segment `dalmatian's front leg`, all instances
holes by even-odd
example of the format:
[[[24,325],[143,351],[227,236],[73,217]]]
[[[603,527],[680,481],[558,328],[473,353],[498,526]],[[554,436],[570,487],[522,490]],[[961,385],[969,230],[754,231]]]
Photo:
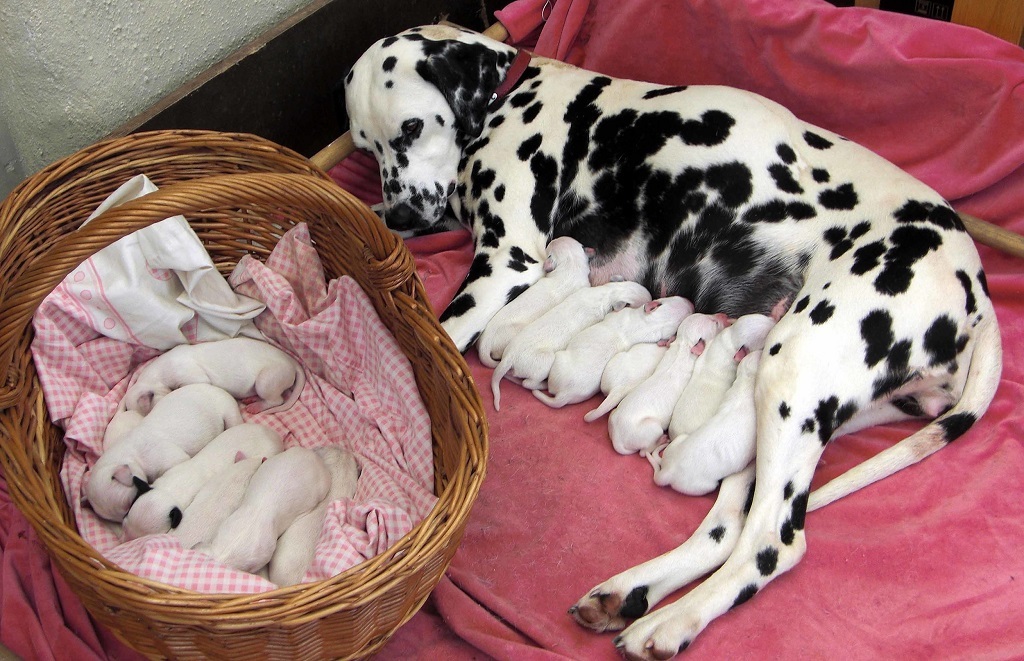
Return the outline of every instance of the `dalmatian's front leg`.
[[[593,589],[568,611],[581,625],[597,631],[619,630],[625,627],[629,620],[640,617],[666,596],[718,567],[729,557],[739,537],[754,486],[754,467],[753,463],[745,469],[724,479],[715,503],[701,524],[689,539],[676,549],[616,575]]]
[[[517,243],[506,241],[498,244],[496,248],[482,248],[478,245],[469,273],[452,301],[441,316],[442,326],[461,352],[465,352],[476,340],[493,315],[543,275],[544,247],[542,236],[540,241]]]
[[[718,616],[750,599],[769,582],[798,563],[806,551],[804,524],[811,482],[816,464],[834,428],[835,418],[827,419],[817,400],[807,395],[816,390],[793,387],[802,377],[785,371],[783,362],[768,361],[769,369],[761,369],[758,386],[758,439],[755,477],[756,483],[747,517],[732,554],[716,572],[677,601],[638,620],[616,638],[615,645],[629,659],[667,659],[687,648],[704,628]],[[791,409],[778,406],[781,398]]]

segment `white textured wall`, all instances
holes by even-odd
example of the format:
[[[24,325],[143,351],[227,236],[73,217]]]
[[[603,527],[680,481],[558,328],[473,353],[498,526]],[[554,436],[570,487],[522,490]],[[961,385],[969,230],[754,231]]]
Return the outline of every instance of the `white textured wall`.
[[[6,124],[9,140],[0,135],[0,164],[7,172],[23,171],[26,175],[93,142],[131,118],[281,20],[308,4],[311,0],[33,0],[0,0],[0,101],[0,133]]]

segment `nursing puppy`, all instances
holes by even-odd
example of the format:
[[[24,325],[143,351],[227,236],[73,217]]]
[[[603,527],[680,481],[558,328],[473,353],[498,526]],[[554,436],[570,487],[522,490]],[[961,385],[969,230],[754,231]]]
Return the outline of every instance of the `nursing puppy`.
[[[583,416],[585,421],[592,422],[615,408],[626,395],[651,375],[668,350],[668,341],[638,344],[615,355],[608,363],[601,377],[600,389],[606,396],[599,406]]]
[[[710,419],[690,434],[673,439],[663,451],[654,474],[654,482],[660,486],[669,486],[683,494],[699,496],[712,492],[725,477],[741,471],[754,460],[756,440],[756,413],[754,399],[754,387],[762,351],[756,350],[746,355],[739,363],[735,380],[726,393],[718,409]]]
[[[335,501],[351,498],[355,495],[360,469],[354,456],[340,447],[330,446],[315,449],[331,474],[331,485],[327,495],[313,510],[299,516],[280,536],[268,566],[268,579],[281,587],[300,583],[314,558],[318,541],[321,534],[327,509]]]
[[[192,384],[176,390],[160,400],[148,415],[109,449],[103,453],[88,473],[84,489],[86,499],[96,513],[104,519],[121,522],[141,490],[172,467],[188,460],[225,429],[243,423],[238,402],[223,389],[207,384]]]
[[[494,368],[500,360],[506,347],[515,335],[573,292],[590,286],[589,277],[589,256],[586,249],[572,237],[561,237],[551,241],[547,247],[546,258],[543,266],[544,276],[528,288],[521,288],[508,294],[515,297],[495,314],[488,323],[477,342],[479,358],[484,365]]]
[[[584,401],[598,392],[605,367],[615,354],[641,342],[657,342],[666,340],[673,335],[683,319],[694,312],[692,302],[680,297],[669,297],[650,302],[639,308],[628,308],[611,313],[600,322],[583,330],[570,341],[565,349],[556,353],[547,382],[547,393],[535,389],[534,394],[540,401],[553,408]]]
[[[298,517],[316,507],[327,494],[331,484],[331,475],[320,456],[312,450],[296,446],[269,458],[258,468],[249,483],[239,506],[224,522],[210,544],[210,553],[217,560],[238,570],[254,573],[267,565],[274,553],[278,538]]]
[[[124,408],[146,414],[157,401],[174,389],[190,383],[207,383],[220,387],[242,401],[257,399],[247,403],[246,412],[252,413],[284,411],[293,406],[299,397],[305,382],[305,375],[299,363],[285,352],[266,342],[243,337],[174,347],[151,361],[141,368],[134,384],[129,387],[123,402]]]
[[[140,495],[132,505],[123,523],[124,539],[129,540],[149,534],[165,533],[179,525],[186,510],[202,487],[219,473],[236,462],[237,456],[269,458],[281,452],[283,448],[281,436],[275,431],[259,424],[244,423],[229,428],[213,439],[192,458],[171,468],[153,482],[149,489]]]
[[[674,407],[691,376],[695,362],[706,346],[725,326],[726,320],[724,315],[711,315],[696,313],[683,320],[678,329],[675,339],[651,376],[627,394],[610,415],[608,423],[609,435],[614,449],[621,454],[630,454],[653,449],[664,435],[669,425]]]
[[[735,378],[739,361],[748,353],[762,348],[766,337],[775,324],[773,319],[765,315],[755,314],[742,316],[716,336],[697,360],[690,380],[674,407],[668,431],[671,439],[691,433],[707,421],[714,414]]]
[[[209,544],[224,521],[238,508],[244,496],[250,480],[264,460],[262,456],[245,457],[240,452],[235,458],[235,462],[218,473],[205,484],[197,493],[191,503],[184,511],[180,524],[169,531],[171,535],[177,538],[183,548],[188,549]]]
[[[542,316],[524,328],[509,344],[494,371],[491,382],[495,410],[500,410],[500,381],[507,374],[520,380],[523,387],[533,390],[539,389],[545,382],[554,360],[555,353],[563,349],[576,334],[604,318],[608,313],[632,306],[642,305],[651,301],[651,297],[646,288],[634,282],[611,282],[604,285],[577,290]]]

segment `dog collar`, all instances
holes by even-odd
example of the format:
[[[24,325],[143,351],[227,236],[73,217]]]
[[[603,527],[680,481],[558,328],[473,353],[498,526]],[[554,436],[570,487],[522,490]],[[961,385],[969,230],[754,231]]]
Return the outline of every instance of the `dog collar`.
[[[512,63],[506,74],[505,78],[492,95],[491,100],[491,104],[502,99],[510,93],[520,81],[531,60],[531,56],[528,51],[521,49],[517,49]]]

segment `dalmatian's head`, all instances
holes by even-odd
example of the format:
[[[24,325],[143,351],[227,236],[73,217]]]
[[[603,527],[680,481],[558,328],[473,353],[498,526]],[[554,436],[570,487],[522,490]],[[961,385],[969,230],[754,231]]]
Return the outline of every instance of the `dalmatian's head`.
[[[442,222],[449,197],[454,193],[462,148],[483,131],[487,107],[514,55],[514,50],[477,34],[446,26],[425,26],[378,41],[363,54],[345,78],[345,95],[351,133],[356,146],[374,153],[379,165],[383,188],[385,221],[395,230],[423,230]]]

